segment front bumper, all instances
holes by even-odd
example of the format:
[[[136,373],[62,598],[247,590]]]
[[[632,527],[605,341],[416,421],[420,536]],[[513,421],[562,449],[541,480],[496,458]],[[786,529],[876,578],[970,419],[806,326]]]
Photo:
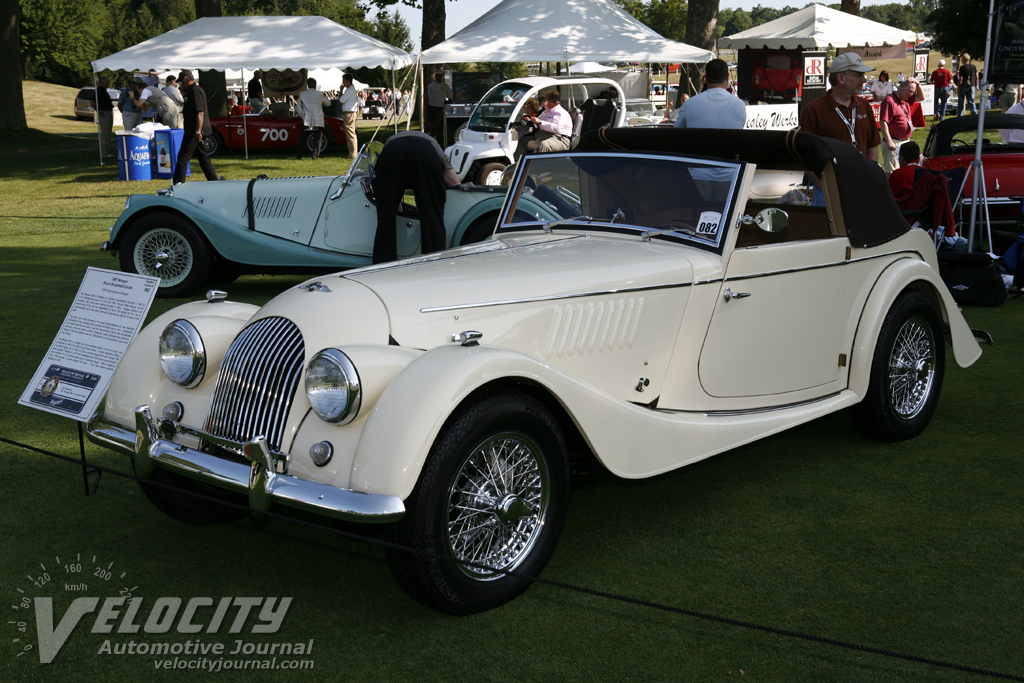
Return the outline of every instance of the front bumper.
[[[396,496],[363,493],[286,475],[286,458],[270,452],[264,437],[257,437],[243,444],[232,442],[166,420],[156,421],[147,405],[136,407],[134,432],[95,414],[89,421],[87,429],[88,438],[94,443],[132,457],[138,477],[145,479],[158,467],[216,487],[247,494],[250,507],[257,511],[267,511],[274,503],[344,520],[367,523],[382,523],[397,521],[405,513],[404,502]],[[250,463],[234,462],[172,441],[177,433],[185,433],[242,453]]]

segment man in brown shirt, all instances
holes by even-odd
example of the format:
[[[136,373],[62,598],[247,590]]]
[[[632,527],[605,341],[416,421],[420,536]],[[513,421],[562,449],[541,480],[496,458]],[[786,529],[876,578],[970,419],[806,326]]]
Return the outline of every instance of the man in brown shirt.
[[[860,56],[852,52],[841,54],[829,66],[829,80],[832,87],[823,97],[808,104],[800,115],[801,131],[852,143],[868,159],[877,161],[881,139],[870,105],[858,96],[866,78],[865,73],[875,69],[865,65]]]
[[[857,95],[866,81],[865,73],[875,69],[866,65],[858,54],[850,52],[837,56],[830,65],[829,81],[832,88],[822,97],[808,104],[800,115],[801,131],[851,143],[863,155],[874,162],[878,161],[881,138],[870,105]],[[816,186],[812,202],[816,206],[825,206],[823,193]],[[819,179],[814,178],[815,186]]]

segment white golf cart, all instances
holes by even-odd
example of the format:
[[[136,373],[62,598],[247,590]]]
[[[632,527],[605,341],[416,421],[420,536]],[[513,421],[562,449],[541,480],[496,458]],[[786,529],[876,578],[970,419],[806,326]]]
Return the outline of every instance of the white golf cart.
[[[570,145],[574,146],[580,135],[588,130],[607,124],[616,127],[624,125],[626,113],[621,104],[626,99],[619,84],[609,79],[580,76],[560,77],[530,77],[506,81],[494,87],[480,100],[467,124],[457,132],[454,144],[446,149],[446,153],[461,181],[487,185],[498,185],[504,168],[512,163],[520,133],[526,130],[520,120],[525,101],[532,96],[543,101],[543,95],[554,88],[560,92],[562,106],[574,117],[574,132]]]

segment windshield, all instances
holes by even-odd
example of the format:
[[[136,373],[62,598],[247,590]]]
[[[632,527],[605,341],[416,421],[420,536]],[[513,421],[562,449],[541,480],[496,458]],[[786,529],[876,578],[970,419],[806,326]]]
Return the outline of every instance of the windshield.
[[[652,239],[665,239],[696,244],[718,251],[722,244],[730,202],[738,180],[740,164],[670,156],[603,153],[549,154],[523,158],[523,165],[497,232],[528,229],[555,228],[561,230],[608,230],[637,233]]]
[[[487,132],[503,132],[507,125],[519,102],[529,92],[530,88],[527,84],[512,82],[506,82],[491,90],[478,104],[469,123],[469,128],[476,131]]]

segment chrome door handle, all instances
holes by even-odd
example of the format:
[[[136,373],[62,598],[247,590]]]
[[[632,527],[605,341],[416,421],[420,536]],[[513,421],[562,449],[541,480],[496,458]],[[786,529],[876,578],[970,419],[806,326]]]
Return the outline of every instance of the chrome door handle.
[[[723,294],[726,303],[734,299],[739,299],[746,298],[751,296],[751,294],[746,292],[732,292],[730,288],[726,288]]]

